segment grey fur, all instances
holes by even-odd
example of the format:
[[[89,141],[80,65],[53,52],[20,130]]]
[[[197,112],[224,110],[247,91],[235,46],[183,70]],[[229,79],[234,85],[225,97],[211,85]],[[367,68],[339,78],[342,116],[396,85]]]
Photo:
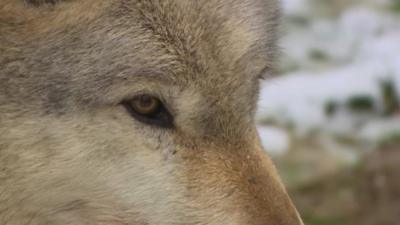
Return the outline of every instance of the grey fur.
[[[294,225],[300,223],[295,210],[280,182],[270,161],[261,151],[254,124],[260,74],[273,68],[276,52],[277,24],[280,16],[276,0],[116,0],[28,1],[0,0],[0,224],[127,224],[131,225],[154,224],[209,224]],[[131,118],[119,103],[141,93],[152,94],[162,99],[174,117],[175,127],[170,131],[147,126]]]

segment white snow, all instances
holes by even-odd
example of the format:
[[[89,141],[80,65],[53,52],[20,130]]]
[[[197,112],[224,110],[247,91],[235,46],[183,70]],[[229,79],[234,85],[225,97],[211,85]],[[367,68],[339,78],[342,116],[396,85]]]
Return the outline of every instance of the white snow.
[[[380,103],[381,99],[379,88],[379,79],[391,77],[396,83],[397,87],[400,91],[400,16],[383,9],[387,1],[370,1],[350,6],[336,18],[316,18],[316,14],[310,13],[311,8],[309,0],[284,0],[283,5],[287,16],[308,16],[310,22],[306,24],[290,24],[281,42],[283,50],[283,66],[293,66],[294,70],[286,72],[283,76],[265,81],[260,97],[258,119],[272,119],[283,124],[293,124],[301,135],[317,129],[329,130],[335,133],[348,134],[355,131],[362,137],[369,140],[378,140],[381,132],[394,130],[386,127],[400,127],[400,121],[395,119],[389,122],[378,122],[361,117],[365,129],[359,130],[360,119],[347,114],[340,115],[333,119],[325,116],[323,106],[328,99],[343,101],[349,97],[357,94],[370,95]],[[291,144],[280,142],[286,138],[269,138],[270,140],[279,139],[273,149],[281,149]],[[321,51],[326,58],[318,59],[310,57],[311,52],[316,50]],[[261,127],[260,132],[269,133],[264,131]],[[265,141],[265,146],[269,143]]]
[[[283,1],[282,2],[282,7],[286,15],[292,15],[307,14],[309,11],[310,10],[308,6],[307,8],[307,0],[285,0]]]
[[[360,63],[329,71],[322,72],[318,75],[312,74],[308,74],[311,72],[298,72],[289,74],[285,77],[273,80],[266,81],[260,95],[259,118],[270,117],[283,121],[288,119],[300,128],[308,130],[315,127],[319,127],[327,123],[323,107],[325,102],[330,99],[337,100],[345,99],[355,94],[367,94],[377,99],[381,98],[378,84],[379,80],[386,77],[389,72],[387,68],[372,64],[367,64]],[[397,86],[400,87],[400,79],[397,79]]]
[[[286,153],[289,148],[290,143],[290,139],[286,131],[280,128],[271,126],[260,126],[259,125],[258,130],[261,140],[263,146],[266,150],[267,151],[272,154],[279,155]]]
[[[400,117],[396,117],[394,118],[383,120],[377,120],[371,121],[360,131],[359,136],[364,142],[371,143],[376,143],[388,136],[388,134],[393,134],[395,133],[400,134]]]

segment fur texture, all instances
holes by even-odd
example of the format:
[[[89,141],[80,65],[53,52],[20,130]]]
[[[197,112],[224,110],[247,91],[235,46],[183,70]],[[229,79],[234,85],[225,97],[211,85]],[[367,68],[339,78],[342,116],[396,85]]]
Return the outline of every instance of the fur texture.
[[[254,118],[260,74],[272,69],[275,56],[276,28],[279,12],[276,0],[64,0],[0,0],[0,224],[7,225],[194,225],[297,225],[301,222],[269,158],[263,153],[254,124]],[[119,103],[142,93],[159,96],[174,117],[174,128],[166,129],[146,125],[132,118]]]

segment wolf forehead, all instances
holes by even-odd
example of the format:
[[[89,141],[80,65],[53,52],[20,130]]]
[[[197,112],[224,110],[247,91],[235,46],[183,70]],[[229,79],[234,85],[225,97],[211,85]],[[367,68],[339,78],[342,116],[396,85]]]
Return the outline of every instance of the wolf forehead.
[[[150,76],[161,74],[172,81],[210,77],[215,81],[223,81],[233,74],[242,76],[255,75],[264,68],[272,68],[275,57],[276,24],[279,13],[276,0],[113,0],[100,2],[92,0],[25,0],[23,6],[13,8],[20,11],[16,14],[27,19],[12,23],[4,20],[12,20],[13,16],[9,16],[16,1],[3,0],[1,10],[10,10],[0,17],[0,31],[4,30],[0,36],[0,49],[6,49],[7,56],[0,60],[4,65],[0,77],[10,84],[10,88],[17,83],[26,87],[24,90],[30,98],[39,94],[42,100],[54,102],[59,108],[65,98],[75,94],[91,99],[100,88],[104,90],[119,82],[137,78],[133,75]],[[8,90],[7,93],[13,93],[16,97],[18,90]],[[26,77],[17,82],[13,77]]]
[[[201,56],[205,56],[206,59],[221,60],[225,59],[229,62],[236,62],[247,55],[264,53],[269,56],[269,60],[273,59],[271,46],[273,46],[275,39],[275,25],[277,13],[275,2],[268,0],[202,0],[198,1],[176,0],[152,1],[136,1],[130,6],[138,11],[135,12],[139,15],[138,21],[146,28],[152,31],[154,36],[158,37],[162,41],[171,45],[175,52],[179,54],[185,58],[189,58],[193,55],[197,55],[198,59],[203,60]],[[274,9],[273,13],[267,11]]]

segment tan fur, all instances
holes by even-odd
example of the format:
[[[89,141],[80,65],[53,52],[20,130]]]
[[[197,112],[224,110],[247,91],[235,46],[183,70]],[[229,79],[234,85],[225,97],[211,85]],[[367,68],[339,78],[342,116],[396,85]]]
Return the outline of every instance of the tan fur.
[[[58,0],[0,0],[0,224],[5,225],[215,225],[297,225],[301,222],[270,160],[261,149],[254,123],[254,119],[260,75],[273,68],[278,10],[276,0]],[[162,128],[146,125],[132,118],[119,103],[142,93],[155,95],[161,99],[174,117],[174,128]]]

